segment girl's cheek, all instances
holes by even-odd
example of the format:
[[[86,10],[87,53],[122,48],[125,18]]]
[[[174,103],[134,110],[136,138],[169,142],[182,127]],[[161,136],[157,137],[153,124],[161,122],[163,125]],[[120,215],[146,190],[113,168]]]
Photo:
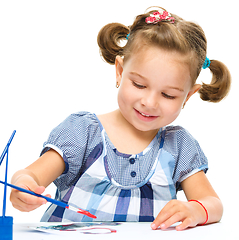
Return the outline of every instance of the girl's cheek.
[[[169,104],[165,104],[164,109],[164,115],[166,115],[172,118],[176,119],[177,117],[180,113],[182,109],[183,104],[182,103],[181,101],[171,100],[172,102],[167,103]]]

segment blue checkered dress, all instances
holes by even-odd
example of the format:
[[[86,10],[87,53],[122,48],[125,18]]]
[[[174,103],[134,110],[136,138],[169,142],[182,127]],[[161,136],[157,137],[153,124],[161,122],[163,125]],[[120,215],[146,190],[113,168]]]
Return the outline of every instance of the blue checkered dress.
[[[44,143],[43,154],[50,149],[53,149],[61,155],[65,162],[65,172],[53,182],[57,185],[56,199],[77,207],[87,210],[98,217],[96,219],[92,219],[84,215],[79,214],[67,209],[62,208],[55,205],[51,205],[44,214],[41,221],[59,222],[104,221],[153,221],[160,211],[169,200],[176,199],[176,192],[181,189],[180,183],[190,176],[201,170],[207,171],[208,167],[207,160],[198,143],[186,130],[178,126],[171,126],[161,129],[149,145],[143,152],[133,155],[119,153],[111,142],[96,115],[86,112],[81,112],[71,115],[51,132],[47,142]]]

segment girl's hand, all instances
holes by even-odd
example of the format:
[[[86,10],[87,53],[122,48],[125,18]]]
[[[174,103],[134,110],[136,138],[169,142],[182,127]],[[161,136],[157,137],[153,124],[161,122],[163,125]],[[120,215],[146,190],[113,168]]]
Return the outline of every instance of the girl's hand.
[[[12,202],[13,207],[23,212],[29,212],[33,210],[34,210],[47,202],[45,199],[33,196],[29,194],[18,191],[19,190],[12,189],[10,197],[10,201]],[[45,187],[41,186],[40,187],[37,183],[31,176],[27,175],[21,175],[13,184],[26,189],[34,192],[38,194],[42,194],[45,190]],[[45,196],[51,197],[49,194]]]
[[[185,229],[189,227],[194,227],[198,224],[205,222],[206,215],[204,210],[198,203],[194,202],[185,202],[177,200],[170,200],[160,212],[154,221],[151,225],[151,228],[154,230],[158,228],[159,227],[164,230],[171,226],[173,224],[181,221],[182,223],[176,227],[176,230],[180,231]]]

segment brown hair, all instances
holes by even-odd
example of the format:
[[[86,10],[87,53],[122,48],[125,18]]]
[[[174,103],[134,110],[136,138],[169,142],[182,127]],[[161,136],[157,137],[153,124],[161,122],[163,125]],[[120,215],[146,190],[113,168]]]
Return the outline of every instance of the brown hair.
[[[132,25],[128,27],[119,23],[112,23],[108,24],[101,29],[98,35],[97,41],[99,46],[102,57],[110,64],[114,64],[117,55],[124,57],[124,61],[128,60],[132,54],[143,47],[156,46],[168,51],[175,51],[187,56],[188,61],[186,62],[190,65],[190,69],[193,85],[194,85],[205,61],[207,49],[207,42],[203,29],[197,24],[192,22],[186,21],[174,14],[170,14],[175,19],[175,23],[165,22],[160,22],[156,24],[148,24],[144,21],[152,13],[159,10],[156,9],[141,15],[138,15]],[[210,84],[203,83],[201,88],[199,91],[201,99],[205,101],[215,102],[219,102],[228,94],[231,83],[231,79],[230,72],[224,64],[216,60],[211,60],[211,63],[209,67],[213,76]],[[122,46],[121,41],[126,39],[128,38],[126,45]],[[126,36],[130,33],[129,37]]]

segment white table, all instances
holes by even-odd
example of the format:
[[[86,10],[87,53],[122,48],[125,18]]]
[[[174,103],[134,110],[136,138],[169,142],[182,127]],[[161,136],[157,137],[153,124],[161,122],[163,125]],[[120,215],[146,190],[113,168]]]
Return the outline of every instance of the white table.
[[[114,233],[106,234],[84,234],[78,231],[56,231],[53,233],[47,233],[34,230],[26,227],[29,226],[37,226],[42,225],[42,223],[20,224],[14,224],[13,229],[13,240],[44,240],[51,240],[58,239],[56,240],[67,239],[74,240],[85,239],[92,240],[90,239],[105,240],[109,239],[118,240],[116,239],[126,240],[130,239],[139,240],[143,239],[146,240],[150,239],[155,240],[153,239],[181,240],[179,239],[188,240],[186,239],[195,240],[214,240],[221,239],[230,240],[239,239],[239,234],[235,225],[231,226],[230,224],[220,223],[212,224],[188,229],[180,232],[176,231],[174,227],[170,227],[169,229],[165,230],[157,229],[159,230],[151,230],[150,223],[132,223],[128,222],[117,226],[109,226],[109,228],[114,229],[118,232]],[[51,225],[55,225],[59,223],[54,223]]]

